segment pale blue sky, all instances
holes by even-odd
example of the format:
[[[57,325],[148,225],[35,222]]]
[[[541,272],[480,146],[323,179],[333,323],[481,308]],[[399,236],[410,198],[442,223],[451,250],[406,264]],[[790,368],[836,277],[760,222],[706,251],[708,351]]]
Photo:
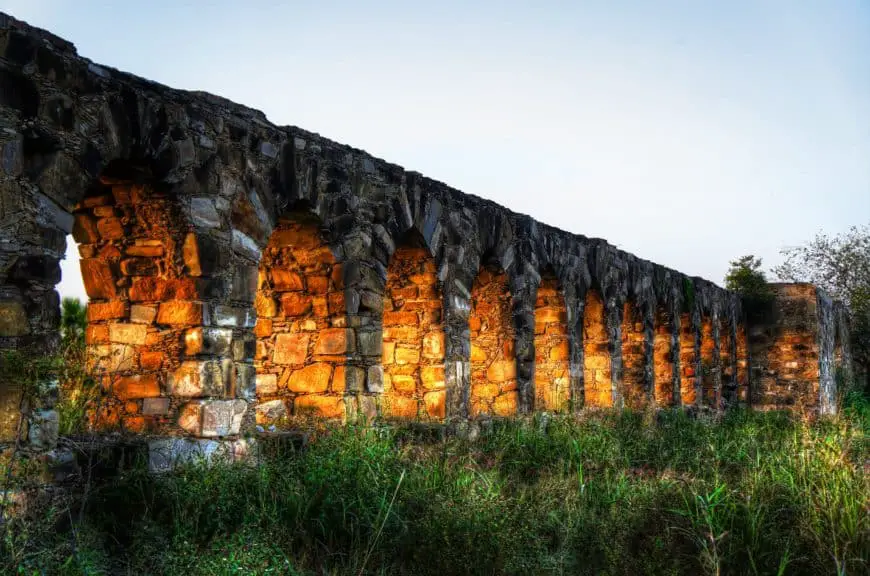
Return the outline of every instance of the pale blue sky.
[[[870,220],[870,2],[864,0],[717,2],[682,1],[388,2],[254,2],[0,0],[0,9],[72,40],[85,57],[176,87],[209,91],[264,111],[272,122],[305,127],[569,231],[602,238],[639,256],[720,283],[730,259],[753,252],[769,266],[779,262],[779,248],[808,240],[818,230],[835,233]],[[82,294],[77,264],[65,265],[61,294]]]

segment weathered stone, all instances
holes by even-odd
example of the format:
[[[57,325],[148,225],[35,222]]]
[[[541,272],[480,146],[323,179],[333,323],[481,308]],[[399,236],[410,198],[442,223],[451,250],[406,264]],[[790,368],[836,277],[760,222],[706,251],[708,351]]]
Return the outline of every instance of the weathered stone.
[[[368,367],[367,376],[367,391],[374,393],[382,393],[384,390],[384,371],[383,366],[376,365]]]
[[[359,353],[364,356],[382,356],[383,335],[383,331],[369,332],[361,332],[363,331],[357,333]]]
[[[285,365],[300,365],[304,364],[307,358],[310,336],[308,333],[283,333],[277,335],[275,339],[275,345],[272,359],[274,363]]]
[[[235,365],[235,371],[236,379],[235,386],[236,394],[240,397],[247,400],[254,400],[256,397],[256,369],[252,364],[237,362]]]
[[[157,319],[158,324],[182,326],[188,326],[201,324],[203,320],[203,305],[201,302],[187,301],[169,301],[161,303],[158,310]]]
[[[288,390],[300,393],[321,393],[328,391],[332,370],[332,366],[326,363],[314,363],[292,372],[287,383]]]
[[[25,335],[30,333],[29,321],[25,310],[22,304],[16,301],[0,301],[0,337],[12,337]]]
[[[202,409],[202,423],[201,436],[210,437],[235,435],[240,432],[241,424],[247,409],[247,403],[242,400],[212,400],[203,402]]]
[[[148,324],[153,324],[157,316],[157,306],[141,305],[132,305],[130,309],[130,321],[135,323]]]
[[[346,413],[345,408],[344,399],[341,397],[318,395],[311,394],[297,397],[294,402],[294,413],[299,416],[311,416],[329,419],[344,419]]]
[[[216,396],[221,397],[226,395],[232,382],[231,377],[233,364],[230,359],[219,361],[210,360],[202,361],[184,361],[179,368],[169,375],[168,382],[168,387],[172,396],[189,397]]]
[[[288,414],[286,405],[283,400],[277,399],[258,404],[256,410],[256,420],[257,424],[268,425],[287,417]]]
[[[98,259],[80,259],[80,266],[82,274],[82,279],[88,296],[92,299],[104,299],[111,300],[117,296],[117,291],[113,275],[110,267],[108,263]]]
[[[200,355],[229,356],[231,351],[231,347],[233,342],[233,334],[231,329],[218,328],[212,327],[196,327],[187,330],[185,333],[185,355],[190,356]]]
[[[142,414],[148,416],[163,416],[169,414],[170,408],[170,399],[166,397],[153,397],[143,399]]]
[[[147,333],[147,327],[142,324],[111,323],[109,326],[109,341],[115,343],[139,345],[145,344]]]
[[[355,340],[353,330],[338,328],[322,329],[318,335],[314,353],[322,355],[340,355],[355,351]]]
[[[256,322],[256,317],[252,310],[248,308],[241,308],[222,305],[216,305],[212,315],[213,324],[217,326],[228,327],[253,328]]]
[[[221,220],[216,208],[214,200],[206,197],[196,197],[191,199],[190,212],[190,217],[195,225],[204,228],[218,228],[221,224]]]
[[[156,375],[137,375],[118,378],[113,384],[113,390],[114,394],[118,399],[123,400],[155,397],[160,396],[160,386]]]
[[[278,389],[277,382],[277,374],[256,374],[256,392],[258,396],[268,395],[276,393]]]

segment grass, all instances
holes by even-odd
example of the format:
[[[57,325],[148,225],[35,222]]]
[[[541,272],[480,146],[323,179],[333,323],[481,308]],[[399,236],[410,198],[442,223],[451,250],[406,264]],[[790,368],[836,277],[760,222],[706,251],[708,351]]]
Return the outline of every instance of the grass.
[[[138,466],[92,486],[84,508],[80,498],[58,499],[35,516],[9,524],[0,562],[9,574],[807,574],[870,574],[870,486],[867,475],[867,401],[858,397],[842,416],[809,424],[783,414],[733,411],[718,420],[693,418],[680,412],[650,414],[603,412],[577,418],[557,417],[498,423],[474,443],[455,438],[422,443],[408,428],[377,429],[346,426],[320,430],[305,450],[266,457],[257,465],[191,465],[171,474],[151,476]]]

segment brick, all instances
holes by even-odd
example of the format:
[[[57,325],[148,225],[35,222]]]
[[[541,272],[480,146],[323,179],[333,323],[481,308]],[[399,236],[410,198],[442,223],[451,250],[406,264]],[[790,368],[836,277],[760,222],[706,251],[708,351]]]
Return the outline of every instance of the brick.
[[[414,326],[418,326],[418,317],[416,313],[412,312],[384,312],[383,317],[383,326],[394,326],[399,325]]]
[[[90,302],[87,307],[87,318],[88,322],[97,322],[105,320],[125,318],[127,312],[127,308],[125,302],[118,300],[107,302]]]
[[[278,268],[271,268],[270,275],[273,289],[280,292],[293,291],[301,291],[305,289],[305,285],[302,277],[295,271]]]
[[[103,240],[118,240],[124,238],[125,234],[124,228],[119,218],[103,218],[97,221],[96,225],[100,235]]]
[[[163,245],[135,245],[133,246],[128,246],[125,250],[125,254],[129,256],[133,256],[151,258],[159,257],[163,256],[164,250]]]
[[[420,359],[420,353],[419,349],[400,346],[395,349],[395,363],[400,365],[407,364],[417,364]]]
[[[423,397],[425,409],[428,416],[433,419],[442,420],[446,417],[446,392],[445,390],[429,391]]]
[[[135,304],[131,306],[130,313],[130,321],[136,323],[147,324],[151,324],[155,321],[157,314],[157,306]]]

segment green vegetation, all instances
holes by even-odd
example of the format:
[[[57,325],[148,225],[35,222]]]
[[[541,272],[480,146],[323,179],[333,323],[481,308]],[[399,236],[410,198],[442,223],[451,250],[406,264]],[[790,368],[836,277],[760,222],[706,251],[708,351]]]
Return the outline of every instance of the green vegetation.
[[[727,289],[735,292],[742,296],[747,313],[754,314],[762,313],[773,300],[774,296],[769,286],[764,272],[762,268],[762,260],[751,255],[746,255],[734,261],[730,262],[730,266],[725,278],[725,285]]]
[[[92,483],[87,500],[56,501],[35,518],[10,525],[3,548],[7,573],[28,574],[608,574],[866,574],[870,557],[870,487],[865,469],[869,455],[866,399],[856,397],[843,416],[808,424],[784,414],[731,411],[720,420],[697,419],[676,411],[653,414],[603,412],[576,419],[565,417],[498,423],[475,443],[455,438],[425,442],[406,429],[339,427],[319,431],[306,449],[264,458],[257,467],[231,465],[193,466],[155,477],[136,466],[115,478]]]

